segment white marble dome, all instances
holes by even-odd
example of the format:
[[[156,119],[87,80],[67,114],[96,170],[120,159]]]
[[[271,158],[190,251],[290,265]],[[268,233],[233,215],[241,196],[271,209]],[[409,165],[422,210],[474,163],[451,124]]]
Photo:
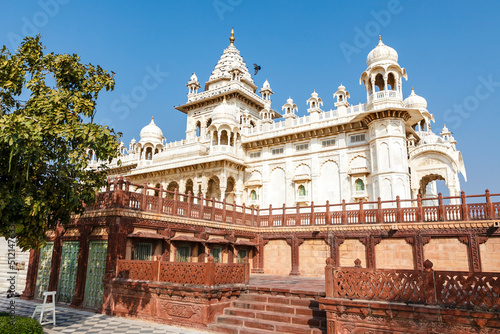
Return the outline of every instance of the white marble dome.
[[[154,119],[152,118],[151,122],[146,126],[142,128],[141,132],[140,133],[140,138],[141,136],[140,142],[157,142],[161,143],[162,142],[164,138],[162,130],[154,123]]]
[[[398,58],[398,54],[395,49],[388,46],[383,43],[379,36],[379,42],[377,46],[368,54],[366,62],[368,67],[374,64],[381,62],[387,63],[388,62],[397,64]]]
[[[416,94],[412,87],[412,91],[410,95],[404,101],[404,103],[407,108],[420,109],[427,109],[427,103],[426,99]]]
[[[222,103],[213,110],[212,119],[213,124],[222,124],[235,125],[239,123],[238,121],[237,114],[235,107],[227,103],[225,98]]]

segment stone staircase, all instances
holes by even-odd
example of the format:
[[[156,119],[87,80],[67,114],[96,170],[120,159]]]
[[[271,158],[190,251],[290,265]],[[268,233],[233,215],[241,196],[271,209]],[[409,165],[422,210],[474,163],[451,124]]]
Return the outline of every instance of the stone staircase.
[[[315,296],[309,295],[284,293],[280,295],[274,292],[254,291],[250,290],[248,294],[241,295],[237,302],[236,300],[231,307],[225,309],[223,314],[217,317],[216,321],[208,326],[208,330],[216,333],[239,334],[260,334],[279,333],[302,334],[326,334],[326,315],[325,311],[319,310],[319,305]]]

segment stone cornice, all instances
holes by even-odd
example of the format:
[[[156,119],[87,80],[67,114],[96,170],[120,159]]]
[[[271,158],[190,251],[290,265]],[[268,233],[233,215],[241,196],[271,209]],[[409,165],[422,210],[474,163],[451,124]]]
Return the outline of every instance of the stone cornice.
[[[275,132],[270,132],[268,133],[270,137],[253,140],[248,136],[244,136],[242,145],[246,149],[258,148],[270,145],[282,144],[295,141],[306,140],[315,137],[319,137],[333,135],[344,132],[364,129],[368,128],[359,121],[355,121],[331,126],[321,127],[314,129],[309,129],[301,130],[300,127],[296,128],[296,132],[280,135],[275,135]]]
[[[391,234],[392,233],[404,234],[405,231],[410,232],[420,231],[425,234],[428,231],[441,231],[445,234],[447,231],[460,230],[480,229],[485,231],[492,228],[494,221],[490,220],[466,221],[428,222],[410,223],[388,224],[361,224],[310,226],[266,227],[248,226],[225,223],[214,222],[193,218],[182,217],[164,214],[117,208],[115,209],[109,209],[90,211],[80,216],[73,216],[75,220],[110,217],[115,216],[157,221],[161,224],[163,222],[181,224],[234,231],[264,234],[276,234],[306,232],[312,233],[331,232],[335,232],[339,233],[346,232],[355,232]],[[492,234],[500,234],[497,228]]]

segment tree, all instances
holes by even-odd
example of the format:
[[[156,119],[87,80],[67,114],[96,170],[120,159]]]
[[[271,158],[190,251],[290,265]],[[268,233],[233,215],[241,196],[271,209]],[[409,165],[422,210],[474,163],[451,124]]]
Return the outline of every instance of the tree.
[[[0,235],[10,238],[13,227],[21,249],[37,248],[44,244],[46,232],[59,224],[68,225],[72,214],[81,214],[84,210],[84,203],[95,202],[95,191],[106,184],[106,168],[104,164],[95,170],[89,169],[87,153],[90,148],[100,160],[110,162],[118,153],[120,134],[111,129],[93,122],[96,111],[96,101],[101,90],[111,91],[114,87],[114,77],[99,66],[82,64],[78,55],[44,53],[45,48],[38,37],[26,37],[15,54],[11,54],[4,45],[0,52]]]

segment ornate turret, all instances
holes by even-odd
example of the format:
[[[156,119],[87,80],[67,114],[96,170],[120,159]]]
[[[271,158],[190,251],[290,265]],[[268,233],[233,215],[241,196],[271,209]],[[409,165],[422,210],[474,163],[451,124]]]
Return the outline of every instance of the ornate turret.
[[[199,83],[198,79],[195,73],[193,71],[192,77],[191,75],[190,79],[186,85],[187,86],[189,90],[188,94],[193,94],[198,93],[198,89],[201,87]]]
[[[389,107],[405,107],[402,98],[402,78],[407,79],[406,70],[398,65],[398,54],[394,49],[384,44],[379,35],[379,43],[368,55],[366,60],[367,68],[362,74],[360,78],[360,84],[363,83],[367,92],[367,110],[379,109]]]
[[[404,100],[404,104],[406,108],[417,109],[419,110],[424,118],[424,121],[419,122],[418,126],[420,127],[420,131],[426,130],[430,130],[431,126],[431,121],[435,122],[434,117],[431,113],[428,112],[427,107],[427,103],[426,99],[416,94],[415,93],[413,87],[412,88],[411,94]]]
[[[285,114],[282,116],[286,119],[292,118],[291,119],[297,118],[295,112],[298,111],[297,106],[289,96],[289,100],[288,98],[287,101],[282,107],[282,110],[285,110]]]
[[[271,100],[271,96],[273,93],[273,92],[267,79],[266,79],[263,85],[263,86],[259,92],[265,100]]]
[[[314,90],[310,98],[305,102],[310,105],[309,106],[308,112],[311,114],[312,113],[317,113],[321,112],[320,106],[324,105],[322,100]]]

